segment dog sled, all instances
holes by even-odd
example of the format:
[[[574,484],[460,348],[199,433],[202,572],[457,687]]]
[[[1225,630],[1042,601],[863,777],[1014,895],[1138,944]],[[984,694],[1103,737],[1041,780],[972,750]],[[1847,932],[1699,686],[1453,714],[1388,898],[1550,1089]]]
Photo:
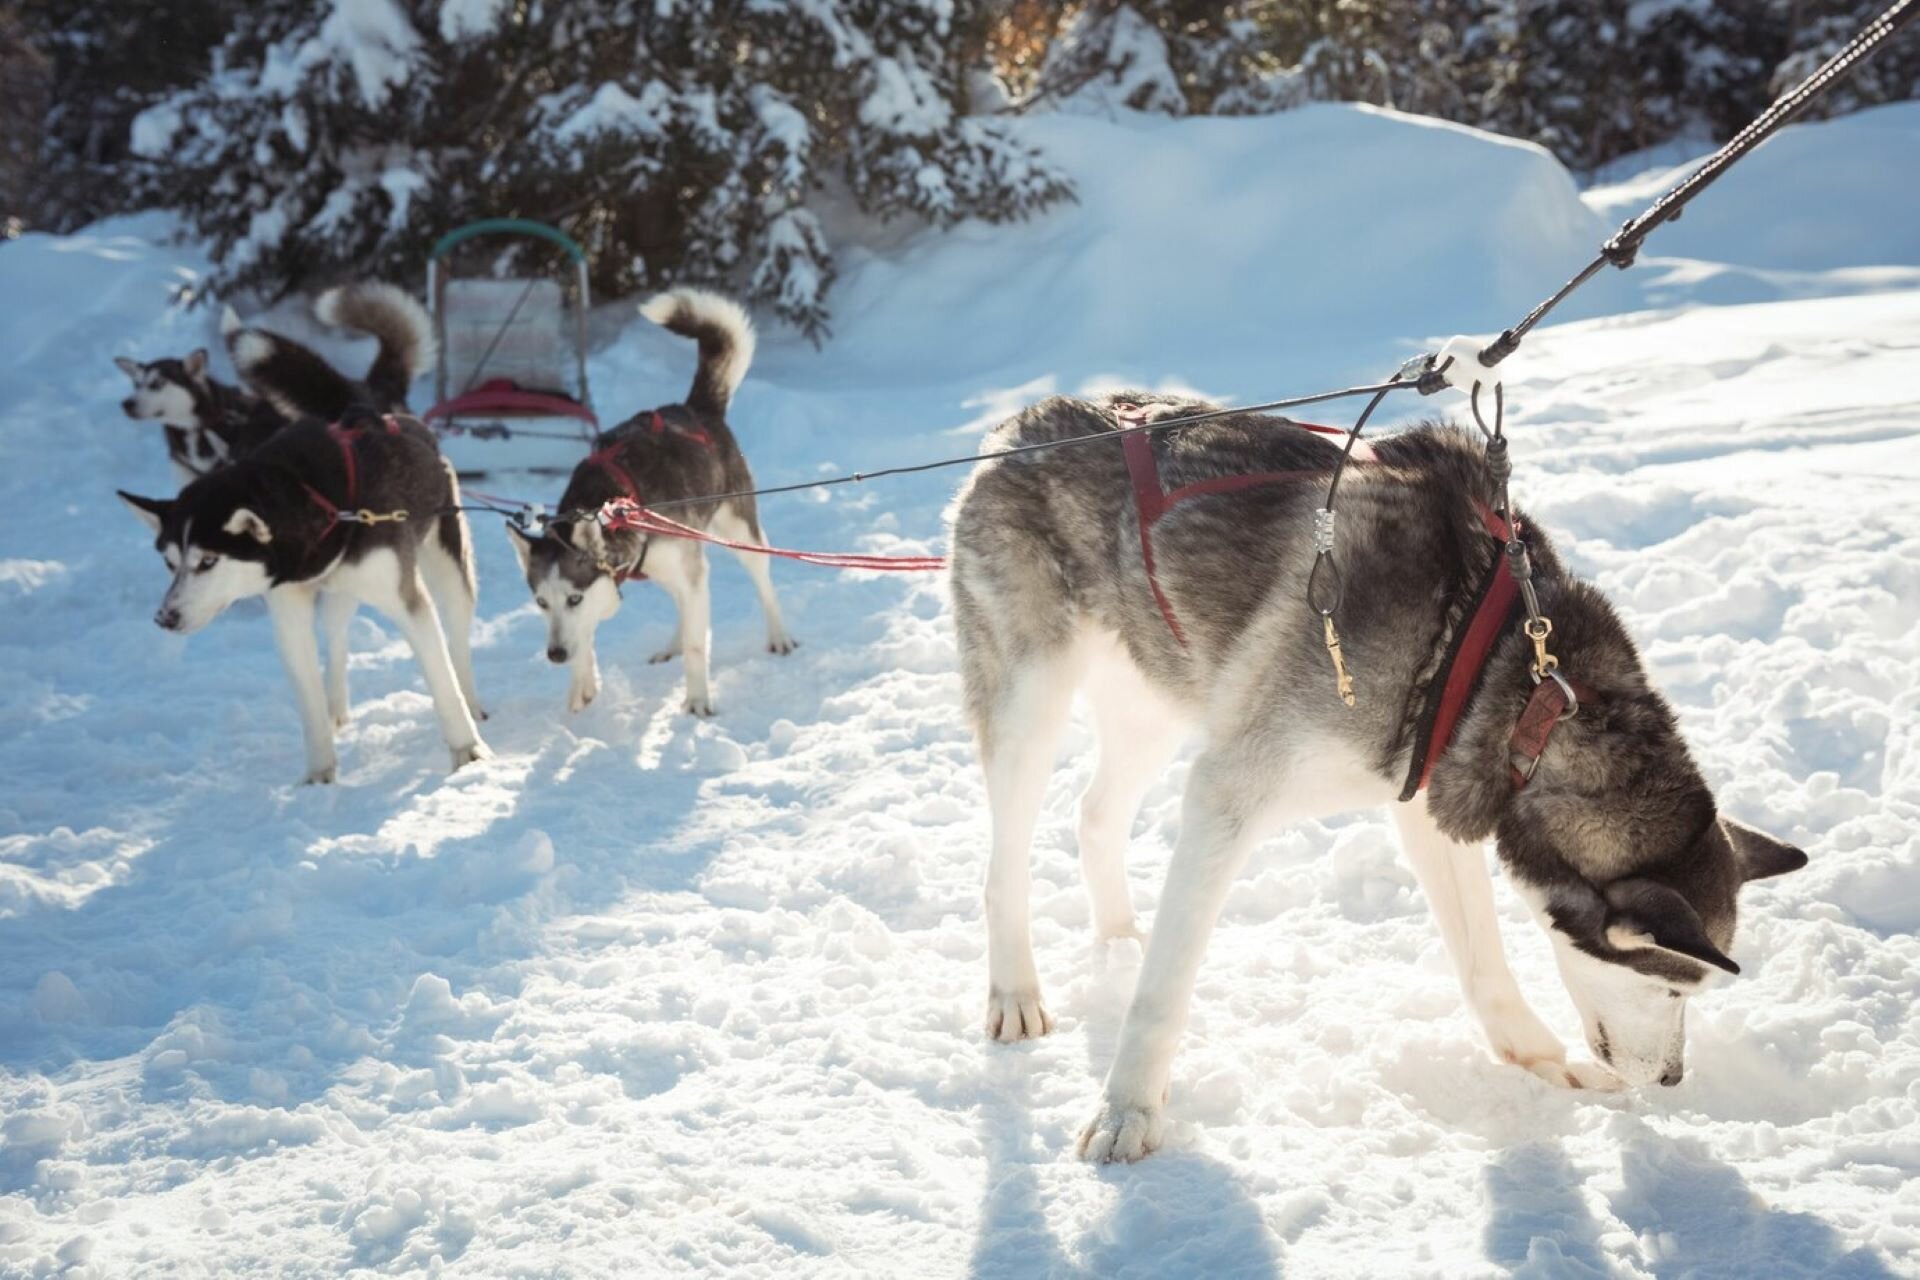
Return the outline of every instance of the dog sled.
[[[585,249],[558,229],[532,220],[501,218],[473,222],[449,232],[434,245],[429,259],[427,292],[438,349],[434,405],[423,415],[460,473],[473,478],[506,471],[566,474],[590,447],[600,427],[592,406],[586,363],[589,274]]]

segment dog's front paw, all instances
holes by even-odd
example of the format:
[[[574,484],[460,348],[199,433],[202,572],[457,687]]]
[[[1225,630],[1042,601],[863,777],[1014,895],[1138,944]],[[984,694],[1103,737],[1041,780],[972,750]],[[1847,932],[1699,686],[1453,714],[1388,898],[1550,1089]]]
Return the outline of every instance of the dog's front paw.
[[[683,704],[683,710],[688,713],[701,718],[709,718],[715,715],[715,707],[710,695],[689,695]]]
[[[1076,1149],[1082,1159],[1099,1164],[1136,1161],[1158,1149],[1164,1139],[1164,1112],[1162,1108],[1120,1103],[1107,1099],[1093,1121],[1082,1131]]]
[[[681,647],[676,644],[666,649],[654,653],[648,659],[649,664],[656,665],[666,663],[678,658],[681,654]]]
[[[1006,1044],[1045,1036],[1054,1030],[1054,1020],[1045,1008],[1037,987],[1021,991],[990,991],[985,1018],[985,1031],[989,1038]]]
[[[311,764],[303,781],[303,785],[331,785],[337,781],[337,759]]]
[[[349,706],[343,702],[339,702],[330,707],[330,717],[333,728],[337,731],[346,728],[351,720],[351,714]]]
[[[491,758],[493,753],[483,742],[476,740],[472,744],[462,747],[455,747],[450,749],[453,772],[466,765]]]
[[[1533,1074],[1559,1088],[1600,1092],[1618,1092],[1626,1088],[1625,1081],[1601,1064],[1592,1062],[1568,1062],[1550,1059],[1538,1059],[1519,1064]]]
[[[798,648],[800,641],[783,632],[770,635],[768,643],[768,651],[773,654],[781,656],[788,655]]]
[[[1511,997],[1488,1000],[1480,1007],[1479,1012],[1492,1053],[1501,1061],[1530,1068],[1534,1062],[1565,1062],[1566,1047],[1515,991]]]
[[[589,682],[575,685],[570,688],[568,700],[568,711],[575,713],[580,712],[590,705],[597,695],[597,684]]]

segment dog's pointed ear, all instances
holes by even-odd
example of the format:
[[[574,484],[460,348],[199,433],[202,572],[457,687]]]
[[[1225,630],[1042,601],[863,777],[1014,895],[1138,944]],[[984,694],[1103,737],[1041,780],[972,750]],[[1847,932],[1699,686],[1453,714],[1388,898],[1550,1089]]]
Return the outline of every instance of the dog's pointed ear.
[[[508,522],[505,527],[520,564],[523,574],[529,571],[531,550],[533,539],[517,525]]]
[[[569,522],[564,526],[564,537],[574,547],[596,561],[605,558],[606,546],[603,532],[597,520],[584,519]]]
[[[120,356],[114,359],[115,365],[133,381],[138,382],[143,375],[144,369],[140,363],[128,357]]]
[[[116,490],[117,495],[130,510],[157,535],[160,531],[173,504],[171,500],[147,498]]]
[[[1720,825],[1734,850],[1743,878],[1750,881],[1786,874],[1804,868],[1810,860],[1804,851],[1730,818],[1721,817]]]
[[[226,533],[239,536],[247,536],[264,545],[272,542],[272,533],[264,520],[251,510],[244,508],[236,509],[222,527]]]
[[[1698,913],[1679,892],[1655,881],[1634,877],[1615,882],[1604,889],[1608,907],[1606,934],[1608,942],[1623,951],[1650,946],[1668,950],[1737,975],[1740,967],[1712,942]]]
[[[208,351],[204,347],[193,350],[182,362],[185,373],[192,378],[199,379],[204,376],[208,360]]]

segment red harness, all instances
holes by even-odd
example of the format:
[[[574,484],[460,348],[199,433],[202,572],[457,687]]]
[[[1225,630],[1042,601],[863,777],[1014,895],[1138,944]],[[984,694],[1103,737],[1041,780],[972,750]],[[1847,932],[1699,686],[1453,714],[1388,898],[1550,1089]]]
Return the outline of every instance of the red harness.
[[[1497,547],[1495,563],[1467,625],[1458,632],[1435,681],[1415,737],[1415,749],[1400,799],[1406,802],[1427,785],[1434,768],[1446,750],[1495,644],[1509,626],[1520,591],[1503,549],[1518,531],[1496,512],[1476,501],[1475,510]],[[1133,488],[1145,573],[1159,609],[1174,639],[1185,649],[1189,642],[1157,577],[1151,534],[1153,526],[1182,500],[1203,495],[1234,492],[1323,473],[1301,469],[1212,477],[1166,491],[1148,431],[1132,430],[1120,437]],[[1572,677],[1540,679],[1510,737],[1510,750],[1525,762],[1524,768],[1510,764],[1511,783],[1517,791],[1529,783],[1556,725],[1595,694]],[[1126,426],[1145,425],[1141,408],[1119,403],[1114,414]],[[1318,434],[1345,438],[1347,430],[1297,421],[1293,425]]]
[[[1152,526],[1183,500],[1204,495],[1231,492],[1294,480],[1323,472],[1301,469],[1210,477],[1167,492],[1162,482],[1149,431],[1133,429],[1119,437],[1131,479],[1138,518],[1139,534],[1146,576],[1162,616],[1175,640],[1184,648],[1189,644],[1172,606],[1158,580],[1151,536]],[[1123,403],[1114,405],[1115,417],[1126,427],[1146,425],[1141,407]],[[1339,428],[1294,421],[1292,425],[1317,434],[1344,438],[1350,433]]]
[[[620,458],[624,442],[615,440],[588,456],[587,463],[597,467],[611,479],[624,496],[638,508],[645,508],[639,487]],[[658,436],[671,432],[710,450],[714,446],[711,436],[701,427],[667,422],[658,409],[651,412],[648,428],[650,434]],[[637,569],[614,573],[617,582],[644,581],[647,575]]]
[[[328,518],[320,536],[325,539],[341,523],[372,523],[375,513],[358,508],[358,480],[355,447],[357,440],[369,429],[362,426],[347,426],[335,421],[327,427],[327,432],[340,448],[345,478],[345,501],[337,505],[309,484],[302,483],[311,500]],[[388,435],[398,435],[401,427],[395,415],[387,414],[379,417]]]

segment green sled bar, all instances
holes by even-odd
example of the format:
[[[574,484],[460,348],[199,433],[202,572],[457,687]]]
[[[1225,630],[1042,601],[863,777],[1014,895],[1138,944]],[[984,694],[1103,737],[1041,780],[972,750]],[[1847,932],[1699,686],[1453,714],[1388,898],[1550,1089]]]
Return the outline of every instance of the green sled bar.
[[[547,240],[560,247],[578,263],[586,264],[585,250],[575,241],[554,227],[534,220],[513,218],[496,218],[477,221],[460,227],[446,234],[432,248],[430,257],[434,259],[442,258],[455,247],[471,239],[488,235],[523,235]]]

